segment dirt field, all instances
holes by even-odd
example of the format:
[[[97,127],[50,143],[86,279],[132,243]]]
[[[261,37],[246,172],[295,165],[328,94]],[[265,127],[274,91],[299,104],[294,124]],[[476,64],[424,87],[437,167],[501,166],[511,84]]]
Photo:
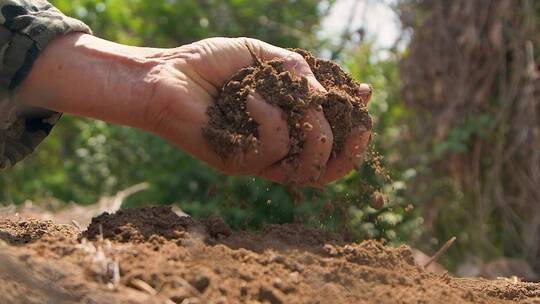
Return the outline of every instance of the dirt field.
[[[373,241],[356,244],[343,244],[331,235],[295,225],[269,225],[259,232],[232,232],[226,224],[218,218],[210,218],[202,222],[179,216],[168,207],[118,211],[115,215],[104,214],[94,218],[88,228],[80,229],[74,225],[56,224],[50,221],[34,220],[12,215],[0,219],[0,303],[514,303],[540,303],[540,284],[518,282],[510,279],[491,281],[479,279],[458,279],[445,274],[428,273],[415,264],[409,247],[390,248]]]

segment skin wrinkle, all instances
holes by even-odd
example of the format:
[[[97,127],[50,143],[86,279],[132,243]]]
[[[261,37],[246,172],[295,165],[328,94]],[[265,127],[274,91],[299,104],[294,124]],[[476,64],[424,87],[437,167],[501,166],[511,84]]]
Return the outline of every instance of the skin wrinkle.
[[[167,128],[168,121],[168,117],[173,106],[173,100],[169,99],[165,99],[161,98],[161,95],[156,93],[161,91],[161,87],[165,85],[157,79],[155,86],[155,91],[153,97],[147,105],[147,113],[152,113],[149,115],[147,114],[145,118],[145,127],[153,133],[159,134],[157,133],[166,126]],[[160,103],[156,110],[155,104]],[[176,81],[180,81],[179,79]]]
[[[125,45],[119,45],[115,43],[107,42],[114,47],[105,49],[99,48],[94,44],[87,41],[87,39],[80,39],[75,44],[75,51],[80,48],[82,52],[87,52],[95,57],[100,58],[108,59],[114,62],[131,65],[132,66],[138,66],[142,68],[150,68],[165,61],[151,56],[143,56],[130,54]],[[142,48],[148,55],[156,53],[156,49],[146,48]]]
[[[154,105],[149,105],[154,113],[147,122],[151,125],[152,132],[159,132],[159,130],[169,129],[172,121],[176,121],[178,116],[185,117],[182,121],[178,121],[173,124],[189,125],[201,123],[194,116],[186,114],[195,110],[198,105],[188,98],[185,98],[185,103],[183,107],[177,107],[178,100],[171,98],[162,98],[162,96],[154,95],[156,97],[150,102]],[[173,87],[177,90],[182,91],[181,95],[186,97],[199,94],[203,95],[207,94],[205,90],[194,83],[183,73],[181,73],[171,65],[164,65],[160,74],[157,86],[159,92],[161,87],[166,88]],[[209,101],[213,99],[208,95],[205,99]],[[166,75],[175,75],[171,79]],[[177,82],[177,86],[172,84]],[[161,81],[166,78],[165,82]],[[156,104],[159,104],[156,109]],[[172,138],[170,141],[173,142]]]
[[[203,40],[201,43],[196,43],[199,49],[200,53],[201,54],[197,54],[202,58],[210,58],[209,60],[211,61],[210,65],[213,66],[219,66],[221,62],[215,61],[218,59],[211,56],[210,55],[214,53],[215,53],[212,49],[211,45],[209,45],[208,41]],[[219,87],[223,85],[223,83],[216,81],[212,81],[211,76],[209,81],[215,86],[213,87]],[[220,58],[220,60],[232,61],[234,59],[232,58]],[[221,76],[217,78],[228,78],[229,75],[219,75]],[[223,73],[223,71],[215,71],[219,74]],[[244,65],[241,66],[243,67],[248,66],[248,64]],[[195,62],[199,61],[200,60],[195,60]]]
[[[112,75],[114,67],[114,64],[112,64],[108,66],[106,81],[104,85],[103,91],[106,91],[111,89],[112,85],[111,83],[112,79]]]
[[[195,62],[199,61],[203,58],[208,57],[208,54],[212,54],[211,48],[204,42],[200,42],[202,43],[196,43],[195,46],[195,52],[191,55],[194,56],[193,60],[188,60],[188,62],[191,61]],[[222,85],[219,83],[213,83],[211,84],[215,87]],[[209,59],[214,63],[213,59]]]
[[[196,85],[200,87],[204,90],[210,93],[209,95],[213,98],[214,98],[218,95],[218,91],[215,85],[212,84],[196,71],[188,66],[183,66],[186,68],[182,69],[185,75],[192,80]]]
[[[159,77],[158,77],[161,72],[162,66],[158,65],[149,72],[143,79],[143,81],[149,89],[147,99],[148,101],[144,107],[143,114],[143,121],[150,121],[151,113],[153,108],[152,105],[155,101],[157,90]],[[155,131],[150,131],[153,132]]]

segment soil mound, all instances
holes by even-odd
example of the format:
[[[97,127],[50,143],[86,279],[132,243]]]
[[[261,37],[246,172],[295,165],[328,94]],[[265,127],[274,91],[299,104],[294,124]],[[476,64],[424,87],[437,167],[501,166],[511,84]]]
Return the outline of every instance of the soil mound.
[[[200,222],[178,215],[165,207],[127,210],[116,213],[98,216],[81,236],[76,228],[20,218],[0,220],[0,303],[441,303],[540,303],[540,285],[504,279],[493,281],[478,279],[457,279],[445,274],[428,273],[414,263],[410,249],[405,246],[393,248],[374,241],[351,244],[343,243],[333,235],[297,225],[270,225],[258,232],[234,232],[216,216]]]
[[[100,237],[121,242],[143,242],[148,240],[153,237],[162,237],[169,240],[174,239],[181,238],[189,225],[193,225],[192,219],[188,217],[180,217],[167,207],[150,207],[146,208],[121,210],[113,214],[105,213],[93,218],[86,231],[82,232],[82,237],[92,240],[96,240]]]
[[[293,163],[302,150],[306,131],[311,126],[302,124],[303,118],[310,107],[323,111],[332,129],[334,137],[333,152],[338,154],[344,147],[345,141],[353,128],[362,126],[369,130],[373,126],[366,105],[365,96],[360,95],[360,84],[347,75],[338,65],[333,62],[316,58],[310,53],[303,50],[293,49],[305,58],[317,78],[327,92],[318,92],[310,88],[306,79],[293,75],[284,69],[284,61],[280,59],[263,62],[254,56],[254,64],[241,70],[235,75],[223,86],[215,103],[208,108],[209,124],[203,130],[203,134],[207,137],[213,150],[225,159],[238,151],[243,151],[256,146],[258,138],[257,124],[246,110],[246,102],[248,95],[252,92],[256,92],[269,103],[281,109],[289,127],[290,145],[289,153],[285,159]]]

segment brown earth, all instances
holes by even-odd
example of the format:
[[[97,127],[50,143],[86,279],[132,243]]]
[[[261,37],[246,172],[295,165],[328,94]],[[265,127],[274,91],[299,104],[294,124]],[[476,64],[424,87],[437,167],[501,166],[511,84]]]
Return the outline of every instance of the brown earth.
[[[245,151],[251,148],[256,148],[258,141],[257,123],[252,119],[246,109],[246,101],[249,94],[256,92],[267,102],[280,108],[288,124],[290,140],[289,145],[289,153],[284,160],[294,165],[297,158],[301,152],[305,138],[305,132],[311,129],[309,124],[303,123],[304,116],[310,107],[323,112],[330,125],[334,136],[333,153],[339,153],[343,148],[347,137],[355,127],[362,126],[369,131],[373,125],[366,106],[367,96],[361,95],[360,84],[354,80],[335,63],[331,61],[315,58],[311,53],[298,49],[293,49],[305,58],[317,79],[328,92],[322,92],[316,91],[309,87],[307,79],[293,74],[285,69],[283,59],[277,59],[266,62],[261,61],[254,55],[254,64],[241,70],[228,81],[222,88],[215,104],[209,107],[209,125],[203,128],[203,133],[210,143],[211,148],[225,159],[239,151]]]
[[[296,225],[269,225],[259,232],[233,232],[220,218],[212,217],[204,221],[197,221],[187,217],[180,217],[169,208],[162,207],[119,211],[113,215],[106,213],[94,218],[85,232],[69,225],[59,225],[49,221],[26,219],[16,216],[0,219],[0,303],[515,303],[540,303],[540,284],[525,283],[509,279],[491,281],[480,279],[458,279],[445,274],[428,273],[414,262],[410,249],[405,246],[393,248],[374,241],[368,241],[357,244],[345,244],[333,235]]]

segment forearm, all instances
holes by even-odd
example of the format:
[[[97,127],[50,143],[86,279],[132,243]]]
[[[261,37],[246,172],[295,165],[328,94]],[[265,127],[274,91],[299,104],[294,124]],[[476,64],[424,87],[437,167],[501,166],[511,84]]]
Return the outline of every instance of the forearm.
[[[35,63],[30,74],[18,90],[15,98],[28,105],[82,116],[91,117],[110,122],[142,128],[140,116],[144,114],[154,91],[153,71],[157,69],[160,63],[158,59],[152,59],[152,54],[160,52],[156,49],[131,47],[110,42],[87,34],[74,33],[59,38],[51,42]]]

